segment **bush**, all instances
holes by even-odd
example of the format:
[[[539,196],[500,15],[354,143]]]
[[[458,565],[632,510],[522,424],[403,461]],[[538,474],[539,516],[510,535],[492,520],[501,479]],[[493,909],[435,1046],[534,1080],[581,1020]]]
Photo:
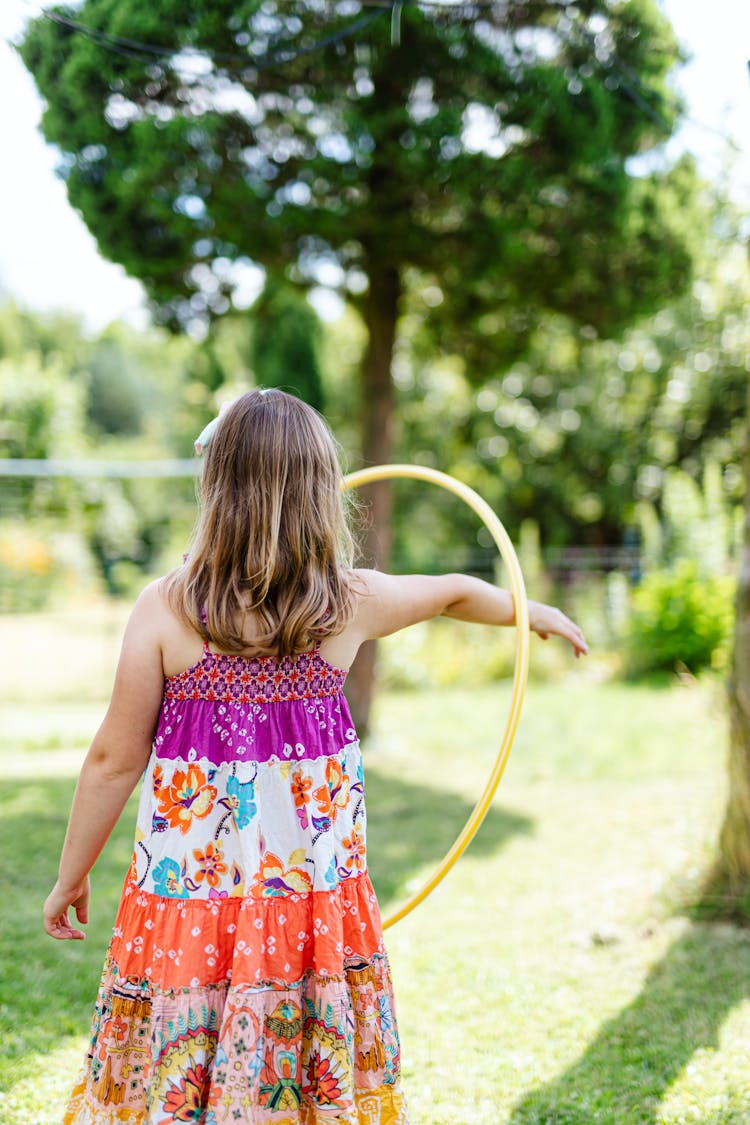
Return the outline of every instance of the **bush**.
[[[55,562],[48,545],[19,526],[0,530],[0,612],[19,612],[39,610],[48,604]]]
[[[517,635],[515,628],[496,628],[441,618],[415,625],[378,642],[378,683],[380,687],[393,690],[423,690],[458,687],[467,688],[512,679],[515,669]],[[561,641],[542,642],[533,637],[529,679],[541,682],[555,681],[568,673],[573,663],[569,647]]]
[[[726,576],[707,577],[700,574],[698,564],[692,560],[684,560],[668,570],[656,571],[647,576],[634,595],[627,637],[629,672],[635,676],[660,671],[673,671],[681,664],[694,674],[707,667],[721,667],[726,660],[732,631],[735,580]]]

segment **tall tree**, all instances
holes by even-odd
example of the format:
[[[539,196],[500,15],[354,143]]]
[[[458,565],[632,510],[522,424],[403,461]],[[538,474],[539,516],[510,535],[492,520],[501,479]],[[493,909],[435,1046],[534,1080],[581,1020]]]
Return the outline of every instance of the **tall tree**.
[[[743,471],[745,490],[744,534],[737,570],[736,614],[732,660],[728,689],[730,727],[729,732],[729,788],[727,804],[719,839],[719,850],[716,862],[709,874],[702,905],[712,914],[741,920],[746,923],[750,918],[750,381],[748,387]]]
[[[266,386],[279,387],[298,396],[318,410],[324,410],[323,386],[318,355],[321,337],[320,321],[310,304],[287,283],[276,278],[268,277],[263,292],[253,308],[252,344],[251,349],[252,365],[259,382]]]
[[[418,290],[410,295],[402,322],[398,364],[399,424],[397,459],[415,456],[469,480],[500,513],[513,537],[524,517],[540,522],[545,548],[576,544],[620,546],[626,528],[634,523],[638,501],[648,500],[661,512],[663,487],[669,467],[678,466],[700,481],[707,461],[721,465],[728,499],[741,501],[740,469],[750,333],[744,316],[750,300],[750,266],[736,220],[711,199],[693,207],[684,220],[702,233],[694,286],[614,339],[597,339],[559,315],[540,315],[523,357],[474,386],[463,357],[437,353],[429,313]],[[413,506],[409,506],[395,517],[398,549],[415,526]],[[434,450],[434,434],[440,432],[440,452]],[[435,508],[433,495],[425,497],[430,508]]]
[[[244,266],[253,260],[301,285],[333,283],[361,309],[370,336],[362,364],[362,457],[365,462],[389,461],[394,435],[393,349],[406,270],[429,279],[446,346],[461,349],[476,370],[520,355],[540,310],[552,309],[609,334],[686,283],[691,257],[679,222],[685,177],[668,186],[669,174],[633,175],[630,158],[658,146],[671,132],[676,114],[664,81],[678,54],[672,33],[653,0],[496,0],[450,6],[414,1],[403,5],[401,35],[392,39],[388,9],[332,0],[85,0],[74,8],[56,7],[31,22],[19,49],[48,105],[42,121],[45,136],[61,148],[68,193],[105,253],[143,281],[157,320],[180,327],[227,312]],[[380,485],[371,490],[372,525],[365,553],[382,562],[389,556],[390,492]],[[373,657],[370,650],[359,665],[365,686]]]

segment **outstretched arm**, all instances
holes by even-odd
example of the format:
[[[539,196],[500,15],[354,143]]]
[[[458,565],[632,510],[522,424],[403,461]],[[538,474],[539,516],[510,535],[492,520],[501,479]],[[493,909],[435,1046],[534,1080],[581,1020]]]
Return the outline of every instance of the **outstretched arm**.
[[[358,615],[358,623],[365,638],[386,636],[412,624],[439,616],[451,617],[465,621],[506,626],[515,624],[515,607],[511,592],[477,578],[461,574],[434,576],[415,575],[399,576],[384,574],[376,571],[360,570],[358,574],[365,588]],[[577,656],[588,653],[588,647],[581,629],[557,608],[539,602],[528,601],[530,628],[544,639],[555,634],[570,642]]]
[[[44,906],[44,928],[50,936],[60,939],[83,939],[84,933],[70,923],[69,910],[74,907],[79,924],[88,922],[89,874],[148,761],[163,691],[162,655],[158,634],[161,605],[156,585],[152,584],[142,593],[133,610],[125,633],[110,706],[85,759],[77,784],[60,862],[58,879]]]

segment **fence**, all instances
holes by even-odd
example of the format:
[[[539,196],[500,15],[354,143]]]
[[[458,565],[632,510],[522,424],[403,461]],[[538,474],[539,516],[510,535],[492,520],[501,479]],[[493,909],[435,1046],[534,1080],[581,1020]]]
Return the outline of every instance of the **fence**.
[[[193,489],[185,490],[185,483],[198,477],[201,464],[194,459],[126,460],[0,459],[0,518],[4,521],[5,535],[0,534],[0,611],[35,608],[34,581],[41,592],[45,577],[41,549],[54,541],[56,551],[62,528],[85,527],[85,537],[112,594],[118,592],[117,567],[130,561],[132,566],[160,565],[159,553],[172,538],[187,534],[193,514]],[[585,578],[619,572],[635,585],[641,578],[641,557],[638,543],[615,546],[570,546],[537,550],[535,568],[541,567],[556,584],[569,585]],[[492,579],[498,559],[491,545],[483,550],[452,549],[435,544],[427,568],[433,572],[464,570]],[[156,509],[152,514],[151,541],[141,547],[141,556],[125,549],[128,532],[128,508],[142,519],[144,507],[151,503]],[[25,567],[21,528],[28,539],[27,553],[31,560],[27,576],[31,598],[18,599],[12,583],[20,590],[24,574],[12,574]],[[414,569],[397,551],[392,562],[395,570]],[[35,489],[41,489],[42,503],[30,503]],[[179,522],[179,533],[166,527]],[[166,553],[166,567],[175,560]]]

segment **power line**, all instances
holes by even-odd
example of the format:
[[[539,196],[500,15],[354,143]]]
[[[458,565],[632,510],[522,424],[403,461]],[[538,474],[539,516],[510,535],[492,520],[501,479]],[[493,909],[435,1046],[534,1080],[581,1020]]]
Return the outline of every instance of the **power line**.
[[[108,33],[52,11],[44,11],[40,13],[48,20],[85,36],[104,48],[126,57],[150,61],[160,58],[173,58],[186,52],[201,54],[218,63],[237,63],[257,69],[265,69],[316,52],[350,37],[368,26],[394,7],[398,0],[386,5],[376,7],[350,24],[308,45],[295,48],[288,46],[260,55],[205,51],[198,46],[182,45],[165,47]]]
[[[357,0],[359,7],[370,10],[352,23],[302,47],[283,46],[256,56],[234,52],[214,52],[197,45],[181,44],[164,46],[110,33],[52,10],[41,9],[30,0],[22,0],[27,6],[35,8],[35,14],[88,38],[102,48],[126,58],[150,63],[158,59],[172,59],[186,53],[200,55],[220,64],[237,64],[254,69],[267,69],[288,63],[345,40],[363,30],[387,12],[391,17],[391,41],[394,46],[400,45],[401,12],[408,7],[432,9],[434,14],[467,16],[479,10],[489,10],[498,6],[498,0],[373,0]],[[639,75],[613,55],[607,60],[610,70],[616,71],[621,89],[647,118],[669,135],[673,128],[661,111],[679,111],[683,108],[678,98],[671,98],[657,90],[645,87]],[[734,152],[740,152],[740,146],[722,130],[683,112],[682,121],[722,139]],[[577,21],[575,27],[587,44],[595,58],[595,35]],[[552,0],[550,6],[565,10],[568,6],[565,0]],[[293,4],[295,0],[276,0],[281,4]],[[337,0],[323,0],[333,7]],[[648,98],[656,98],[660,105],[656,106]],[[599,65],[606,70],[604,62]]]
[[[609,61],[614,69],[618,72],[621,85],[624,91],[645,115],[668,133],[672,133],[672,126],[652,104],[644,96],[644,86],[639,74],[618,59],[616,55],[612,55]],[[740,146],[730,137],[722,131],[683,112],[682,120],[719,137],[735,151],[740,152]],[[676,97],[671,99],[660,91],[649,88],[648,93],[653,96],[667,109],[679,112],[682,108],[682,104]],[[595,55],[595,36],[578,22],[576,27]]]

